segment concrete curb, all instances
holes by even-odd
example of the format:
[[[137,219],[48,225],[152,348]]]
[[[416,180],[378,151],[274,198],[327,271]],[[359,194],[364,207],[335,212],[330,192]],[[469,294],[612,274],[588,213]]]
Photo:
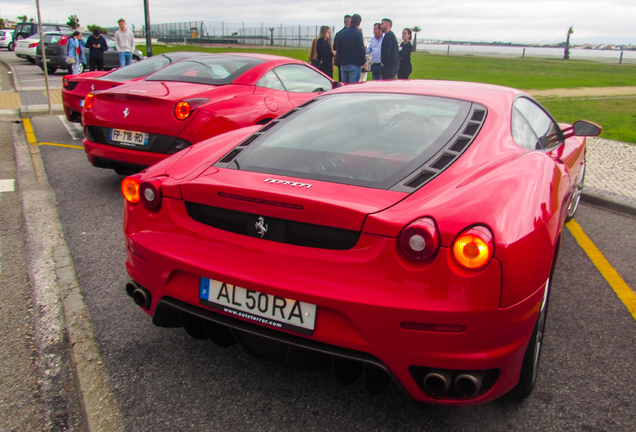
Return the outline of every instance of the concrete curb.
[[[82,296],[69,248],[65,242],[56,204],[55,193],[49,185],[39,147],[28,144],[22,131],[14,134],[14,144],[18,169],[18,181],[24,216],[30,257],[28,265],[33,284],[35,308],[45,312],[40,320],[44,325],[39,337],[44,353],[51,351],[51,345],[58,347],[65,342],[69,353],[85,423],[89,431],[125,431],[123,418],[117,406],[108,374],[103,365],[99,346],[95,339],[89,312]],[[51,387],[48,393],[55,393],[55,384],[42,384]],[[55,361],[51,355],[47,355],[46,362]]]
[[[29,118],[41,115],[49,115],[49,109],[48,104],[38,104],[36,105],[22,105],[17,109],[20,118]],[[23,91],[46,91],[46,87],[24,87],[20,86],[16,71],[12,64],[0,58],[0,60],[11,72],[13,82],[13,86],[16,92],[19,93]],[[52,104],[51,106],[52,114],[64,114],[63,104]],[[15,114],[14,110],[0,110],[0,116],[8,117]],[[49,91],[61,90],[61,87],[49,87]]]
[[[626,197],[602,190],[590,188],[586,189],[584,188],[582,193],[581,200],[586,203],[618,212],[636,216],[636,202]]]

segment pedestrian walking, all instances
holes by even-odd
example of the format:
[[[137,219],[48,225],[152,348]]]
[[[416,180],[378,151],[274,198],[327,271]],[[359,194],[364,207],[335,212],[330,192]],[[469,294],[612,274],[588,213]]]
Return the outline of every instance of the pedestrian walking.
[[[370,41],[366,51],[366,55],[371,54],[372,59],[371,70],[373,80],[381,80],[381,51],[382,43],[384,35],[381,27],[381,23],[375,23],[373,28],[373,32],[374,36]]]
[[[67,63],[69,66],[69,74],[76,75],[80,73],[80,63],[85,65],[86,61],[84,51],[83,53],[84,42],[81,37],[81,33],[78,31],[72,32],[72,34],[68,42]]]
[[[412,36],[412,32],[409,28],[405,28],[402,33],[402,42],[399,47],[399,60],[400,62],[398,72],[398,79],[408,79],[412,71],[412,66],[410,56],[411,56],[412,48],[411,40]]]
[[[119,58],[120,68],[131,64],[132,58],[132,52],[134,49],[134,36],[132,32],[126,28],[126,21],[122,18],[117,21],[120,29],[116,31],[114,36],[116,49],[119,53]]]
[[[355,83],[360,81],[361,69],[365,63],[365,51],[362,34],[360,33],[359,28],[361,21],[361,16],[355,13],[351,18],[351,25],[340,34],[339,39],[337,52],[340,56],[341,67],[339,68],[341,72],[341,82],[346,83]]]
[[[94,70],[103,71],[104,56],[104,52],[108,50],[108,46],[106,40],[101,34],[100,29],[94,29],[92,35],[88,37],[86,41],[86,45],[89,50],[89,63],[90,71],[96,71]]]
[[[382,43],[381,52],[382,63],[381,66],[381,75],[383,80],[388,79],[395,79],[399,65],[399,49],[397,39],[394,33],[391,31],[392,27],[392,22],[389,18],[382,19],[382,29],[384,36]]]

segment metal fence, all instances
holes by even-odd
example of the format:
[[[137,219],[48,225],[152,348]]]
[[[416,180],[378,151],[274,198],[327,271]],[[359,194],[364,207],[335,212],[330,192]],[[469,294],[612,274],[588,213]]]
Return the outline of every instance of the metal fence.
[[[159,42],[193,44],[207,44],[226,43],[253,45],[266,45],[307,48],[311,46],[312,40],[319,35],[320,25],[310,26],[290,26],[281,24],[275,25],[262,23],[255,24],[195,21],[174,23],[152,24],[150,28],[152,38],[156,38]],[[145,33],[145,28],[141,30]]]

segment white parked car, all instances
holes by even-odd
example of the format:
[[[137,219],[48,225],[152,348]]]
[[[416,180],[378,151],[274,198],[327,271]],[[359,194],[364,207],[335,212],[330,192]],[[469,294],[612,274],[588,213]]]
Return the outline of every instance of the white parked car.
[[[40,40],[39,34],[35,34],[27,38],[15,41],[15,52],[17,57],[23,58],[34,64],[35,64],[36,53],[36,49]]]
[[[13,30],[11,29],[4,29],[0,30],[0,48],[6,48],[10,51],[12,51],[14,47],[13,38]]]

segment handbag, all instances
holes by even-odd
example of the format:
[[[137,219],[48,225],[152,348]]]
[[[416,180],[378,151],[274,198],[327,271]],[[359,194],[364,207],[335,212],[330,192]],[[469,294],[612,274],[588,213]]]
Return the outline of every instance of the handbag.
[[[76,59],[73,57],[67,57],[66,60],[67,64],[74,64],[76,63]]]
[[[310,63],[311,65],[312,66],[318,69],[320,68],[322,64],[322,60],[312,59]]]

